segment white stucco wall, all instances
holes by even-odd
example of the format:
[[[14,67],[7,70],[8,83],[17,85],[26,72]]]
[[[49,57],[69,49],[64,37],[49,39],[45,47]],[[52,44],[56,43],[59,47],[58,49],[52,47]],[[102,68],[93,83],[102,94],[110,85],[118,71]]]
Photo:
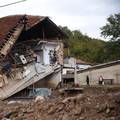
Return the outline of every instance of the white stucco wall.
[[[50,50],[54,50],[57,46],[58,45],[50,44],[44,44],[43,51],[43,58],[44,64],[50,64],[50,59],[49,54]]]
[[[120,84],[120,65],[114,65],[112,66],[111,66],[103,68],[90,70],[82,72],[78,72],[77,75],[77,83],[81,85],[86,85],[86,76],[88,75],[90,80],[90,84],[93,85],[99,84],[98,83],[98,79],[100,75],[102,75],[104,79],[113,79],[114,80],[113,83],[116,84]]]
[[[50,54],[49,56],[50,50],[54,51],[55,50],[56,51],[57,63],[63,65],[63,43],[59,41],[53,42],[41,41],[39,44],[39,46],[38,44],[34,50],[36,51],[37,56],[40,56],[40,61],[42,64],[49,65],[50,63]]]
[[[63,74],[67,74],[67,71],[74,72],[74,68],[63,68],[62,74],[65,75]]]
[[[77,67],[80,69],[85,69],[91,66],[92,65],[81,64],[77,64]]]

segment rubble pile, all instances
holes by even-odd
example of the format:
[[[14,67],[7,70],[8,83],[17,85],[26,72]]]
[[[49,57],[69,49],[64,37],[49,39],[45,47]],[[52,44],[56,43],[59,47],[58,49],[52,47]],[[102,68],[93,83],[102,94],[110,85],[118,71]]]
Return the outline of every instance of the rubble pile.
[[[34,120],[34,113],[33,102],[28,102],[30,101],[26,102],[21,101],[23,102],[16,101],[18,102],[14,101],[9,101],[11,102],[0,102],[0,120]]]
[[[92,89],[89,93],[87,90],[84,94],[79,94],[75,96],[70,97],[70,96],[65,97],[61,96],[53,96],[55,97],[48,100],[42,99],[36,100],[38,101],[33,100],[27,101],[4,101],[0,101],[0,119],[3,120],[120,120],[120,91],[112,91],[108,92],[99,90],[95,90],[95,92],[93,92]],[[95,94],[98,93],[100,94]]]
[[[111,93],[105,94],[102,93],[98,95],[93,94],[85,95],[78,95],[74,97],[70,97],[62,99],[59,99],[55,101],[47,102],[40,102],[36,103],[36,113],[35,111],[38,120],[75,120],[120,120],[120,91],[119,93],[115,93],[109,94]]]

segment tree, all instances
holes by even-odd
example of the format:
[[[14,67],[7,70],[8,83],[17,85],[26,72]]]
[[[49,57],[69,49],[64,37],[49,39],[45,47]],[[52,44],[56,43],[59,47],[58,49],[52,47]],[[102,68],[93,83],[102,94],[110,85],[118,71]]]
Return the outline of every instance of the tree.
[[[110,15],[107,19],[107,21],[106,25],[101,28],[102,32],[101,31],[102,36],[106,37],[105,38],[109,37],[111,39],[109,40],[116,41],[120,40],[120,13],[112,15]]]
[[[117,14],[112,15],[107,18],[107,24],[101,28],[102,32],[101,33],[105,38],[109,37],[110,39],[111,40],[106,43],[104,49],[105,47],[104,55],[105,61],[111,61],[120,59],[120,13],[119,13]]]
[[[70,56],[80,59],[90,62],[99,63],[97,62],[101,63],[100,62],[102,63],[104,58],[100,56],[98,56],[100,52],[102,56],[101,50],[103,50],[103,46],[104,46],[106,42],[104,42],[104,41],[92,38],[91,38],[88,36],[83,34],[81,31],[77,30],[71,31],[68,27],[64,27],[60,26],[60,27],[68,36],[67,40],[66,40],[68,43],[68,49],[65,49],[64,52],[65,57],[68,56]],[[101,58],[100,60],[98,59]]]

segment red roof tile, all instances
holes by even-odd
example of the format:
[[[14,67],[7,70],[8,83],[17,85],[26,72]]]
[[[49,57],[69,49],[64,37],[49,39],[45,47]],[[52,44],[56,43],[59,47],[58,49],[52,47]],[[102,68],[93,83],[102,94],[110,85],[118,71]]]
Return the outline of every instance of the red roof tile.
[[[19,20],[23,15],[14,15],[12,16],[8,16],[1,18],[0,19],[0,45],[2,43],[4,38],[11,28],[14,27]],[[44,19],[46,17],[36,16],[27,15],[28,20],[27,23],[26,27],[29,28],[30,28],[36,24]]]

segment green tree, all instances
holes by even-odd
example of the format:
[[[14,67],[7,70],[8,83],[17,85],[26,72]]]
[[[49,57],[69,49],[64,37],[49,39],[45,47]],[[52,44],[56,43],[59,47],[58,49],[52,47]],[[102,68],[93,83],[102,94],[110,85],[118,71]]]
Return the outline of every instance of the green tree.
[[[105,44],[105,45],[103,53],[104,59],[106,61],[111,61],[120,59],[120,13],[112,15],[111,15],[107,18],[107,22],[106,25],[101,28],[101,33],[105,38],[109,38],[111,40],[109,41]]]
[[[106,39],[107,37],[111,39],[110,40],[116,41],[120,40],[120,13],[112,15],[110,15],[107,19],[107,21],[106,25],[101,28],[101,32],[102,31],[101,33]]]
[[[70,55],[68,56],[73,56],[73,57],[84,60],[90,62],[99,63],[97,62],[102,62],[103,60],[102,58],[104,57],[101,57],[101,60],[99,60],[100,56],[98,56],[99,52],[101,52],[101,50],[103,47],[105,43],[104,41],[92,38],[89,37],[89,36],[82,34],[83,33],[78,30],[71,31],[68,27],[61,27],[62,30],[68,35],[68,39],[65,41],[67,41],[69,46],[68,45],[69,49],[68,47],[69,51],[69,53],[68,55],[66,49],[64,52],[65,54],[63,55],[67,56]]]

